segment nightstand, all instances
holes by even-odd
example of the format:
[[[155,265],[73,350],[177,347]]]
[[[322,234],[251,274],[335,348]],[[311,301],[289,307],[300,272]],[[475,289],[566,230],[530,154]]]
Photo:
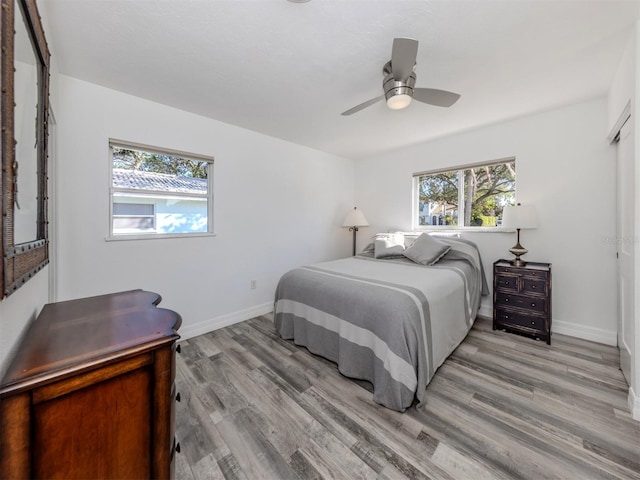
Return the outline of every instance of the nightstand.
[[[550,344],[551,336],[551,295],[552,287],[550,263],[527,262],[525,266],[514,266],[507,260],[501,260],[494,262],[493,275],[493,329],[503,329],[507,331],[543,340]]]

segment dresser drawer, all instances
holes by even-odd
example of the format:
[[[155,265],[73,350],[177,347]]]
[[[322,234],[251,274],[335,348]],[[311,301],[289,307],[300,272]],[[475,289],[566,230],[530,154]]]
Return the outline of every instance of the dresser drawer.
[[[545,331],[545,321],[544,317],[532,316],[498,308],[496,312],[497,329],[503,326],[519,326],[528,328],[539,331]]]
[[[495,286],[499,289],[505,291],[510,291],[514,293],[518,293],[518,276],[506,274],[495,274]]]
[[[506,306],[523,309],[535,312],[543,313],[547,312],[547,300],[544,298],[537,298],[528,296],[497,292],[496,295],[496,306]]]

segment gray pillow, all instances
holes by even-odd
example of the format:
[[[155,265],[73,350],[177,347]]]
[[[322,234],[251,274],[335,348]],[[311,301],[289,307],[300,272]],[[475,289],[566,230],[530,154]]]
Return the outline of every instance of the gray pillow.
[[[405,249],[404,244],[404,236],[400,234],[391,234],[382,238],[376,238],[374,242],[374,258],[383,258],[397,256],[402,256]]]
[[[404,252],[404,256],[419,264],[426,265],[433,265],[439,261],[451,248],[451,246],[423,232]]]

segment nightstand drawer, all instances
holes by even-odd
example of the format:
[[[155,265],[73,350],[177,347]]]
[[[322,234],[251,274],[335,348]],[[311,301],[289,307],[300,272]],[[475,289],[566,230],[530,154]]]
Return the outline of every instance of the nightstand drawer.
[[[513,275],[501,274],[496,274],[495,279],[495,284],[498,289],[505,291],[511,291],[517,294],[518,290],[518,276]]]
[[[544,317],[531,316],[497,308],[496,313],[497,327],[513,325],[518,326],[527,327],[534,330],[543,331],[545,330],[545,321]]]
[[[521,282],[521,293],[527,294],[540,295],[546,296],[548,291],[548,283],[546,278],[529,277],[522,277]]]
[[[523,267],[499,266],[494,266],[495,274],[503,274],[514,275],[519,276],[526,272],[526,275],[532,277],[536,277],[543,280],[547,280],[548,272],[543,270],[527,269],[524,271]]]
[[[547,302],[545,298],[537,298],[526,296],[497,292],[496,297],[496,305],[501,306],[506,306],[524,309],[531,311],[543,313],[547,312]]]

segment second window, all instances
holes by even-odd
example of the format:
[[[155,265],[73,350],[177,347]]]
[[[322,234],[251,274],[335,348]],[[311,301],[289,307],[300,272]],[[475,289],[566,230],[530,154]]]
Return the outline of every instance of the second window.
[[[516,177],[515,159],[506,160],[443,171],[423,172],[414,174],[415,227],[447,226],[458,227],[492,227],[501,225],[503,206],[514,204],[515,199]]]
[[[212,184],[213,158],[199,155],[164,150],[151,147],[114,141],[110,141],[112,163],[111,176],[111,210],[110,237],[178,235],[212,233]]]

